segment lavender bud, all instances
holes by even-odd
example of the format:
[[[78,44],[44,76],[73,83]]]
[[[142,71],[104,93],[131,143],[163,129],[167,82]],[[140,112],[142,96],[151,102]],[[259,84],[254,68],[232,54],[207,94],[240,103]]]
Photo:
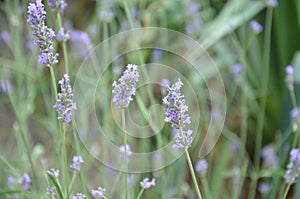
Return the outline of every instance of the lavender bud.
[[[253,21],[250,21],[250,27],[253,31],[255,34],[259,34],[263,29],[263,26],[256,21],[255,20],[251,20]]]
[[[23,177],[20,178],[18,182],[22,185],[24,190],[28,190],[30,185],[31,179],[30,177],[26,172]]]
[[[67,3],[63,0],[48,0],[48,5],[52,10],[53,11],[60,12],[64,10],[67,6]]]
[[[204,159],[200,159],[196,164],[195,170],[198,172],[200,172],[204,174],[205,174],[205,173],[208,168],[208,164],[206,160]]]
[[[294,82],[293,78],[294,70],[293,66],[289,65],[285,67],[286,76],[285,81],[288,89],[291,91],[294,89]]]
[[[81,193],[77,193],[71,197],[73,198],[71,199],[84,199],[85,197],[85,195]]]
[[[112,85],[115,88],[112,90],[113,100],[112,100],[116,105],[117,107],[122,108],[127,108],[129,104],[133,99],[132,100],[132,95],[135,95],[136,89],[136,85],[138,81],[139,75],[138,71],[137,66],[133,64],[129,64],[121,77],[119,78],[118,83],[115,80]]]
[[[84,162],[81,156],[73,156],[72,162],[73,160],[73,162],[74,163],[69,166],[73,171],[74,172],[79,172],[80,170],[81,163],[82,165]]]
[[[185,149],[189,148],[191,146],[193,139],[192,134],[192,130],[188,129],[190,130],[178,132],[175,137],[175,144],[171,147],[176,150]]]
[[[106,189],[101,187],[100,187],[99,186],[97,190],[92,190],[92,193],[91,194],[93,198],[97,199],[104,198],[105,197],[104,193],[105,195]]]
[[[297,182],[298,174],[299,176],[300,166],[300,156],[299,149],[292,149],[290,153],[290,162],[287,167],[287,169],[284,177],[287,184],[293,184]]]
[[[49,187],[51,186],[47,187],[46,194],[47,195],[51,197],[51,196],[55,196],[56,194],[56,187]]]

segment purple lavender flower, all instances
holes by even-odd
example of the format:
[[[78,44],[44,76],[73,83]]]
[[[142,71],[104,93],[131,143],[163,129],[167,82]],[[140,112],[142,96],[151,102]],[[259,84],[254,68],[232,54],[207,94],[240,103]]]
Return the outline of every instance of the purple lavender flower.
[[[293,184],[297,182],[298,174],[299,176],[300,166],[300,156],[299,149],[292,149],[290,152],[290,163],[288,164],[286,172],[284,177],[287,184]]]
[[[70,38],[72,42],[77,43],[77,42],[81,43],[85,45],[89,45],[91,44],[91,40],[89,36],[86,32],[83,32],[79,30],[73,30],[70,34]]]
[[[30,177],[26,172],[23,177],[20,178],[18,182],[22,185],[24,190],[28,190],[30,185],[31,179]]]
[[[185,149],[189,148],[191,146],[193,139],[192,134],[192,130],[188,129],[187,131],[182,131],[182,130],[176,134],[175,139],[175,144],[171,147],[176,150]]]
[[[258,184],[258,191],[263,194],[268,193],[271,189],[272,187],[270,183],[262,182]]]
[[[101,20],[106,22],[110,22],[114,19],[115,15],[115,13],[111,10],[100,10],[98,13],[98,15],[100,19]]]
[[[298,117],[299,113],[299,109],[297,108],[293,108],[290,113],[290,117],[293,121],[294,120]]]
[[[61,87],[61,91],[62,92],[58,93],[58,98],[56,103],[53,107],[55,108],[58,113],[58,120],[60,120],[66,123],[70,123],[71,122],[72,110],[76,110],[76,102],[75,104],[72,100],[73,95],[71,85],[70,87],[70,82],[68,74],[64,74],[63,78],[59,81],[60,87]]]
[[[33,35],[37,38],[33,41],[35,45],[39,45],[40,52],[38,61],[42,64],[49,67],[57,63],[58,63],[58,54],[53,52],[54,50],[53,43],[52,41],[55,36],[55,32],[45,24],[46,17],[46,13],[44,9],[44,5],[42,4],[41,0],[36,0],[36,4],[32,3],[29,4],[27,14],[28,12],[28,17],[27,22],[31,23],[31,26],[33,30]]]
[[[112,100],[116,105],[117,107],[122,108],[126,108],[133,99],[132,100],[132,95],[135,95],[136,89],[136,85],[138,81],[139,75],[138,71],[137,66],[133,64],[129,64],[121,77],[119,78],[118,83],[115,80],[112,85],[114,88],[112,91],[113,96],[113,100]]]
[[[56,187],[53,186],[53,187],[48,186],[46,191],[46,195],[51,196],[49,197],[54,196],[56,195]]]
[[[48,173],[48,174],[55,178],[58,178],[60,174],[60,171],[52,168],[46,172]]]
[[[8,184],[14,184],[15,180],[13,176],[8,176],[7,179]]]
[[[100,187],[99,186],[97,190],[92,190],[92,194],[91,192],[93,198],[98,199],[103,198],[106,196],[104,195],[106,190],[107,189]]]
[[[199,9],[199,5],[195,3],[190,3],[188,6],[186,11],[188,15],[193,15],[198,13]]]
[[[190,124],[190,117],[186,112],[188,111],[188,107],[185,102],[184,96],[181,94],[180,90],[183,84],[180,79],[176,82],[176,83],[168,87],[168,95],[163,98],[163,102],[167,107],[165,114],[166,114],[165,121],[171,123],[174,128],[178,129],[182,129],[186,124]]]
[[[10,41],[10,35],[8,31],[5,30],[1,32],[0,36],[0,40],[4,41],[5,43],[9,43]]]
[[[279,163],[279,159],[277,158],[274,144],[270,144],[263,147],[261,153],[261,158],[262,156],[264,166],[268,168],[275,169],[277,168]]]
[[[185,32],[189,35],[191,35],[195,33],[201,28],[203,23],[201,19],[198,18],[194,18],[196,19],[193,19],[190,21],[189,22],[186,26],[185,28]]]
[[[204,159],[200,159],[196,164],[195,170],[198,172],[204,173],[208,168],[208,164],[206,160]]]
[[[149,182],[149,178],[144,178],[143,181],[140,182],[140,184],[143,189],[147,189],[153,186],[155,186],[155,178],[154,178],[150,181]]]
[[[256,21],[255,20],[251,20],[253,21],[250,21],[250,27],[253,31],[254,33],[258,34],[263,30],[263,26]]]
[[[161,49],[157,48],[155,48],[152,53],[152,59],[151,57],[152,61],[152,62],[156,62],[160,60],[162,56],[162,52],[163,53]]]
[[[79,172],[80,170],[81,163],[82,165],[84,162],[81,156],[73,156],[73,165],[72,163],[69,167],[74,171],[72,172]]]
[[[271,7],[274,8],[278,6],[278,1],[276,0],[266,0],[266,3],[267,7]]]
[[[238,64],[233,65],[232,72],[232,74],[236,76],[237,75],[241,73],[242,71],[242,65],[240,63],[236,63]]]
[[[81,193],[77,193],[71,197],[73,198],[71,199],[84,199],[85,197],[85,195]]]
[[[160,89],[162,94],[165,95],[167,91],[167,89],[170,85],[171,84],[169,80],[165,78],[163,78],[162,80],[161,78],[160,85]]]
[[[67,3],[63,0],[48,0],[48,6],[53,10],[51,11],[55,11],[59,12],[62,11],[67,7]]]
[[[122,145],[119,147],[120,153],[120,157],[123,158],[125,153],[125,149],[124,145]],[[126,144],[126,151],[127,157],[132,155],[132,152],[129,144]]]
[[[286,76],[285,81],[288,89],[291,91],[294,89],[294,82],[293,78],[294,70],[293,66],[289,65],[285,67]]]
[[[56,36],[56,39],[59,41],[64,42],[68,40],[69,38],[69,34],[65,32],[64,28],[61,28],[61,29]]]

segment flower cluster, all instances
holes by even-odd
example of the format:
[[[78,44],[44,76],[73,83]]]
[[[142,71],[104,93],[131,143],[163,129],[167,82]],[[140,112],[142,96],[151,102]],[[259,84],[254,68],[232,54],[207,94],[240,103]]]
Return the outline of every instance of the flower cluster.
[[[279,164],[279,160],[276,155],[275,145],[274,144],[271,144],[267,145],[262,148],[261,155],[263,162],[263,166],[270,169],[275,169],[277,168]]]
[[[206,160],[204,159],[200,159],[196,164],[195,170],[198,172],[202,173],[204,174],[208,168],[208,164]]]
[[[125,154],[125,149],[124,145],[122,145],[119,147],[120,153],[120,157],[123,158]],[[126,151],[127,157],[131,156],[132,154],[132,152],[129,144],[126,144]]]
[[[112,85],[114,88],[112,91],[113,96],[113,100],[112,100],[116,105],[117,107],[122,108],[126,108],[132,100],[132,95],[135,95],[136,89],[136,85],[138,81],[139,75],[138,71],[137,66],[133,64],[129,64],[123,74],[118,81],[118,84],[115,80]]]
[[[60,171],[58,170],[56,170],[52,168],[46,172],[48,173],[48,174],[55,178],[58,178],[60,174]]]
[[[46,194],[47,195],[51,197],[56,195],[56,187],[52,186],[54,187],[49,187],[51,186],[47,187]]]
[[[68,75],[66,74],[65,73],[63,77],[59,82],[61,88],[61,92],[59,94],[58,92],[58,97],[57,101],[53,107],[55,108],[58,113],[58,120],[60,120],[66,123],[69,123],[71,120],[72,110],[76,110],[76,103],[73,103],[72,99],[73,95],[71,86],[70,85],[70,80]]]
[[[24,190],[28,190],[30,185],[31,179],[30,177],[26,172],[23,177],[20,178],[18,182],[22,185]]]
[[[48,0],[48,6],[54,11],[62,11],[67,7],[67,3],[63,0]]]
[[[79,172],[80,170],[81,163],[82,165],[84,162],[81,156],[74,156],[72,160],[73,162],[74,163],[69,166],[73,171],[74,172]]]
[[[69,35],[67,32],[65,32],[64,28],[61,28],[59,32],[57,34],[56,39],[59,41],[64,42],[68,40],[70,36]]]
[[[176,83],[168,87],[168,94],[163,99],[163,103],[168,106],[167,107],[165,114],[166,114],[165,121],[171,123],[174,128],[178,129],[182,129],[186,124],[190,124],[190,118],[188,114],[185,113],[188,111],[188,107],[185,102],[184,96],[181,94],[180,90],[183,84],[180,79],[176,82]]]
[[[153,186],[155,186],[155,178],[154,178],[150,181],[149,182],[149,178],[144,178],[143,181],[140,182],[140,184],[143,189],[147,189]]]
[[[179,79],[176,83],[170,86],[168,86],[168,95],[163,98],[163,102],[167,107],[165,114],[166,116],[164,121],[167,122],[171,123],[173,128],[179,129],[179,131],[176,135],[175,138],[175,142],[176,142],[173,146],[174,149],[177,150],[190,147],[191,144],[193,140],[192,135],[192,130],[188,129],[190,130],[184,131],[183,128],[188,124],[190,124],[190,117],[186,112],[188,111],[188,107],[185,102],[184,95],[182,95],[180,90],[183,84],[180,79]]]
[[[300,168],[300,156],[299,149],[292,149],[290,152],[290,163],[288,164],[286,172],[284,177],[287,184],[291,184],[289,185],[296,183],[299,174]]]
[[[96,199],[103,198],[106,196],[104,195],[106,190],[107,189],[100,187],[99,186],[97,190],[92,190],[92,193],[91,193],[93,197],[94,198],[98,198]]]
[[[77,193],[71,197],[73,198],[71,199],[84,199],[85,197],[85,195],[81,193]]]
[[[28,12],[28,17],[27,21],[30,23],[33,30],[33,35],[37,38],[34,40],[34,44],[38,45],[40,50],[40,52],[38,62],[45,65],[49,67],[57,63],[58,63],[58,54],[53,52],[54,51],[53,42],[54,41],[52,41],[55,36],[55,32],[45,24],[46,17],[46,13],[44,9],[44,5],[42,4],[41,0],[36,0],[36,3],[31,3],[29,4],[27,14]]]

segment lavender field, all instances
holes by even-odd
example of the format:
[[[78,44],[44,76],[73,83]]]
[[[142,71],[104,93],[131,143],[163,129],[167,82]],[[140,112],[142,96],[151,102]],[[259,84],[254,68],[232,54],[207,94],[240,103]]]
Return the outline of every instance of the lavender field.
[[[296,0],[70,0],[1,0],[0,6],[0,199],[99,199],[285,199],[300,198],[300,125],[299,106],[300,82],[300,1]]]

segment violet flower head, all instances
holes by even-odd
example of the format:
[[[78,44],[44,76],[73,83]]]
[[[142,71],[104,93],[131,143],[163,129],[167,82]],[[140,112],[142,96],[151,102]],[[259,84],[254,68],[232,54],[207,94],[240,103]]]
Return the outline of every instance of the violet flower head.
[[[52,41],[55,36],[55,32],[45,24],[46,17],[46,13],[44,9],[44,5],[42,4],[41,0],[36,0],[36,3],[31,3],[29,4],[27,14],[28,12],[28,17],[27,22],[29,22],[30,23],[33,30],[33,35],[37,38],[32,42],[35,44],[39,46],[40,52],[39,50],[39,55],[38,62],[44,65],[49,67],[57,63],[58,63],[58,54],[53,52],[54,51],[53,42],[54,41]]]
[[[298,174],[299,176],[300,166],[300,156],[299,149],[292,149],[290,152],[290,161],[287,167],[287,169],[284,177],[287,184],[291,185],[297,182]]]
[[[258,184],[258,188],[257,188],[260,193],[264,194],[268,193],[271,189],[272,187],[270,183],[262,182]]]
[[[154,178],[150,181],[149,182],[149,178],[144,178],[143,181],[140,182],[140,184],[143,189],[147,189],[153,186],[155,186],[155,178]]]
[[[9,32],[6,30],[5,30],[1,32],[0,36],[0,40],[4,41],[5,43],[9,43],[11,38]]]
[[[28,190],[30,185],[31,179],[30,177],[26,172],[23,177],[20,178],[18,182],[22,185],[24,190]]]
[[[293,66],[289,65],[287,67],[286,65],[285,71],[287,75],[293,75],[294,71]]]
[[[71,121],[72,111],[77,109],[76,107],[76,103],[73,102],[72,97],[73,99],[73,94],[72,89],[70,85],[70,80],[68,74],[64,74],[63,78],[59,81],[59,83],[61,88],[61,92],[59,93],[58,94],[58,98],[56,103],[53,107],[55,108],[58,113],[58,120],[62,121],[66,123],[70,123]]]
[[[188,129],[187,131],[182,131],[177,133],[175,137],[175,144],[171,147],[176,150],[185,149],[189,148],[191,145],[193,140],[192,133],[193,133],[192,130]]]
[[[67,3],[63,0],[48,0],[48,5],[52,10],[53,11],[61,12],[62,11],[67,7]]]
[[[163,49],[155,48],[152,53],[152,57],[151,58],[152,62],[157,62],[161,59],[163,51],[161,50]]]
[[[208,164],[206,160],[204,159],[200,159],[196,164],[195,170],[198,172],[204,173],[208,168]]]
[[[65,32],[64,28],[60,28],[62,29],[57,33],[56,38],[58,41],[64,42],[68,40],[70,36],[69,35],[67,32]]]
[[[190,15],[194,15],[198,13],[199,11],[199,5],[195,3],[191,2],[188,6],[186,10],[187,14]]]
[[[84,199],[85,197],[85,195],[81,193],[77,193],[71,197],[73,198],[71,199]]]
[[[106,189],[101,187],[97,187],[99,188],[96,190],[92,190],[91,194],[93,198],[98,199],[106,197],[105,196]]]
[[[10,185],[14,184],[15,180],[13,176],[8,176],[7,179],[8,184],[12,184]]]
[[[264,146],[261,151],[261,156],[263,161],[263,165],[268,168],[271,169],[277,169],[277,168],[279,164],[279,160],[277,156],[276,155],[275,145],[274,144],[271,144]]]
[[[243,68],[241,64],[239,63],[235,64],[234,63],[232,70],[232,74],[236,76],[237,75],[241,73]]]
[[[259,34],[261,31],[262,33],[263,27],[263,26],[256,21],[255,20],[251,20],[249,24],[251,29],[252,29],[254,33]]]
[[[271,7],[274,8],[278,6],[278,1],[276,0],[266,0],[265,2],[267,6],[267,7]]]
[[[136,89],[136,85],[138,81],[139,77],[139,75],[137,66],[133,64],[129,64],[123,74],[119,79],[118,82],[114,81],[112,85],[115,88],[112,90],[113,100],[112,100],[116,105],[117,107],[122,108],[127,108],[129,104],[133,99],[132,100],[132,95],[135,95]]]
[[[190,124],[190,117],[186,112],[188,111],[188,107],[185,102],[184,96],[182,95],[180,90],[183,84],[180,79],[176,82],[176,83],[168,87],[168,95],[163,98],[163,102],[167,107],[165,114],[166,116],[164,121],[167,122],[171,123],[173,128],[179,129],[183,129],[183,128],[186,124]]]
[[[72,162],[73,160],[73,162],[74,163],[69,166],[73,171],[74,172],[78,172],[80,171],[80,167],[84,162],[81,156],[73,156]]]

